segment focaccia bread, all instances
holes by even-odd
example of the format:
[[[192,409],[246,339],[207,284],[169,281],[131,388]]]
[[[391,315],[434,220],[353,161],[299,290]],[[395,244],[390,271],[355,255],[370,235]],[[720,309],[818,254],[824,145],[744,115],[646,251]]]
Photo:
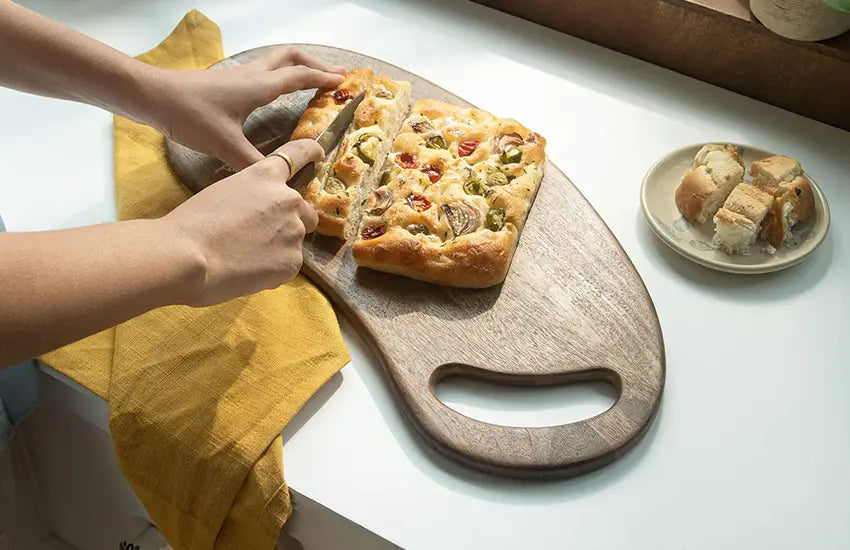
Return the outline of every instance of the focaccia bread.
[[[680,184],[675,191],[675,201],[678,208],[685,218],[695,223],[704,223],[713,217],[735,187],[744,181],[744,166],[737,148],[733,145],[705,144],[696,155],[692,167],[686,171]]]
[[[304,198],[316,208],[319,218],[318,233],[343,238],[349,218],[357,218],[351,206],[360,202],[362,186],[371,187],[370,179],[376,179],[380,162],[387,152],[408,108],[411,84],[372,73],[371,69],[358,69],[348,73],[340,86],[334,90],[319,91],[306,110],[293,134],[293,139],[308,137],[314,139],[320,135],[347,102],[365,90],[366,96],[355,111],[354,121],[335,152],[330,153],[318,170],[317,175],[304,192]]]
[[[352,253],[358,265],[434,283],[462,287],[481,288],[496,285],[504,280],[519,236],[543,175],[545,139],[513,120],[498,118],[482,110],[463,108],[437,101],[419,100],[393,142],[392,150],[387,156],[378,186],[365,200],[363,215]]]

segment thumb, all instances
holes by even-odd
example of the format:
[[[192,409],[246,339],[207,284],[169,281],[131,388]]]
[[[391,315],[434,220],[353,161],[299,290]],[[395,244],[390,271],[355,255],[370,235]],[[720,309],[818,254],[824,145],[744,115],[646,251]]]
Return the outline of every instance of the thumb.
[[[240,130],[230,135],[226,136],[224,141],[217,156],[224,162],[232,168],[238,171],[265,158]]]

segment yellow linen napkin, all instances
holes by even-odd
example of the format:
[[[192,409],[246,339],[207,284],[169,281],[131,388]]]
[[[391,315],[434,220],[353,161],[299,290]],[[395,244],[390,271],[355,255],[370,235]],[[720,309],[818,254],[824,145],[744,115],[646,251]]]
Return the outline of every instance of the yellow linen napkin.
[[[281,430],[317,389],[349,360],[332,307],[321,293],[301,276],[286,286],[216,306],[204,308],[164,307],[46,355],[42,360],[110,402],[110,427],[120,468],[156,524],[176,550],[271,549],[291,511],[288,490],[283,478]],[[161,217],[190,196],[168,165],[161,133],[117,116],[114,120],[114,157],[118,219]],[[166,40],[138,59],[157,66],[185,69],[204,68],[223,57],[219,27],[195,10],[188,13]]]

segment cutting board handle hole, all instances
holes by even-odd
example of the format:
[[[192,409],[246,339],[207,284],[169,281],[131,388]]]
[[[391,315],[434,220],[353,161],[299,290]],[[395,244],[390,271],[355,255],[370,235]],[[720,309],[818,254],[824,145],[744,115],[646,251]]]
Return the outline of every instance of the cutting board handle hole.
[[[434,385],[434,393],[441,402],[458,413],[480,421],[504,426],[533,428],[554,426],[582,421],[602,413],[611,408],[620,396],[616,379],[606,376],[592,378],[568,379],[551,384],[542,385],[529,381],[527,376],[525,381],[505,379],[498,381],[486,379],[484,375],[452,372],[448,375],[436,378]]]

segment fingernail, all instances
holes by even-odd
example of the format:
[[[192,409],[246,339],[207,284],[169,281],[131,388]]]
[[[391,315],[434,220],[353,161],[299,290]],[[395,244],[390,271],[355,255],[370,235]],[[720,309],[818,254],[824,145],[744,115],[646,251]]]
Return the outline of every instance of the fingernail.
[[[346,72],[346,71],[345,67],[341,66],[334,66],[329,69],[333,72],[341,73],[341,74]]]

